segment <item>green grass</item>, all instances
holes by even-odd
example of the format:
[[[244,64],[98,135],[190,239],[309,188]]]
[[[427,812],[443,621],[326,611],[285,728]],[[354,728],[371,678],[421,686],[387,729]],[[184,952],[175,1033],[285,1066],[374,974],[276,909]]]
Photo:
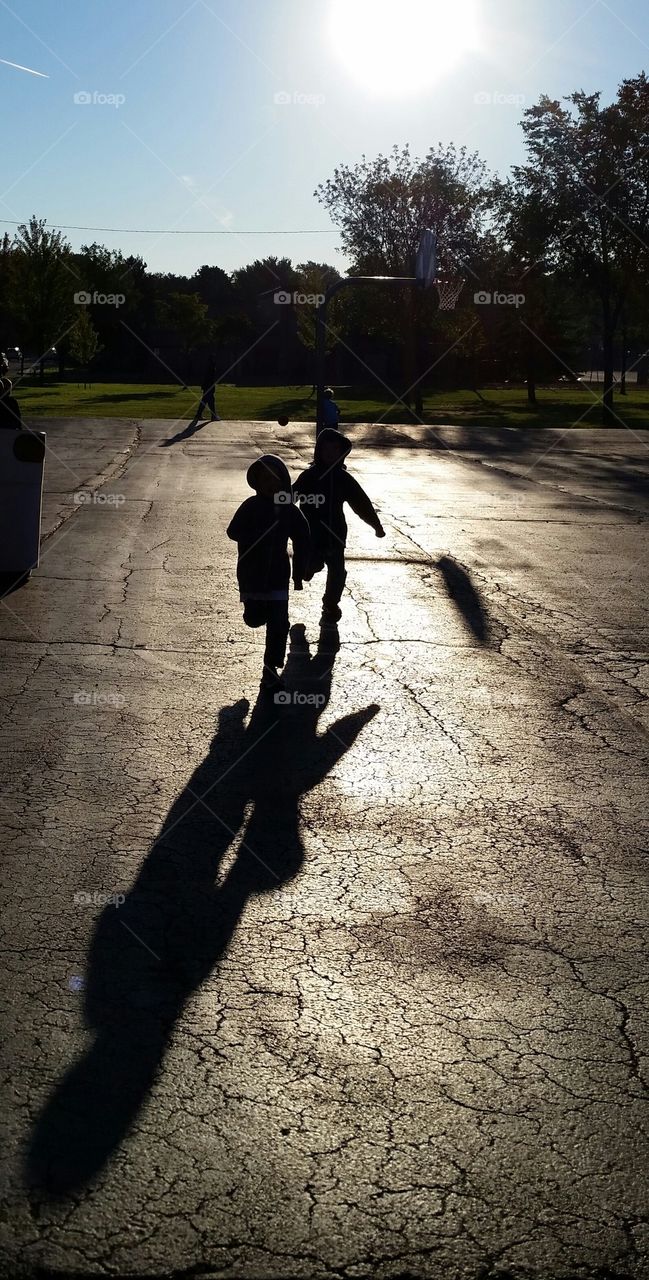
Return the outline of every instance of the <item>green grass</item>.
[[[528,406],[524,387],[496,387],[477,393],[466,390],[430,392],[424,399],[424,421],[432,425],[453,424],[493,427],[567,427],[571,425],[597,426],[602,421],[598,387],[549,386],[538,389],[538,406]],[[86,388],[72,381],[49,380],[42,386],[17,383],[14,389],[25,415],[149,418],[191,420],[200,393],[197,387],[187,390],[171,385],[147,385],[132,383],[98,383]],[[217,407],[222,418],[234,420],[257,419],[275,420],[283,413],[292,420],[314,420],[315,400],[309,387],[248,387],[223,384],[218,388]],[[344,423],[353,421],[399,423],[409,422],[407,409],[387,394],[370,388],[343,388],[336,395]],[[621,422],[637,429],[649,426],[649,388],[630,387],[627,397],[615,396],[615,410]]]

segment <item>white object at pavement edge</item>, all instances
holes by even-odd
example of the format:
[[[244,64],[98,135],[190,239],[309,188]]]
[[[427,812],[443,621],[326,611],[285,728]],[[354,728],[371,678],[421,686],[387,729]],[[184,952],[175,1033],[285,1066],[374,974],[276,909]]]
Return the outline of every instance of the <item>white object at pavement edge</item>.
[[[0,430],[0,573],[24,572],[37,567],[39,562],[43,480],[46,435],[39,431],[16,430],[9,428]]]

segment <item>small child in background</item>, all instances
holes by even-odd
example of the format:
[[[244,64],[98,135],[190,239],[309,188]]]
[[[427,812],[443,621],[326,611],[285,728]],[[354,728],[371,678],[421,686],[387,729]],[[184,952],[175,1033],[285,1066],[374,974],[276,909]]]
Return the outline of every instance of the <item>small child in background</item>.
[[[332,388],[328,387],[324,391],[323,396],[322,413],[324,428],[338,429],[340,417],[340,412],[339,408],[333,399],[334,393]]]
[[[314,574],[327,567],[327,576],[323,602],[322,622],[337,622],[341,616],[339,604],[346,580],[345,551],[347,527],[343,509],[345,501],[360,518],[374,529],[377,537],[384,537],[385,533],[379,517],[370,499],[360,485],[346,470],[345,460],[352,447],[351,441],[337,430],[328,428],[321,431],[316,441],[313,464],[300,475],[295,485],[295,498],[307,517],[311,534],[312,552],[311,569]]]
[[[293,548],[293,582],[296,590],[302,590],[302,580],[309,575],[310,540],[308,522],[294,503],[290,476],[283,460],[270,453],[257,459],[248,469],[247,480],[256,495],[245,500],[237,510],[227,529],[227,536],[238,544],[237,574],[244,611],[244,622],[252,628],[266,625],[266,640],[261,688],[273,692],[282,688],[279,670],[284,666],[289,626],[288,600],[291,569],[287,546],[290,538]]]

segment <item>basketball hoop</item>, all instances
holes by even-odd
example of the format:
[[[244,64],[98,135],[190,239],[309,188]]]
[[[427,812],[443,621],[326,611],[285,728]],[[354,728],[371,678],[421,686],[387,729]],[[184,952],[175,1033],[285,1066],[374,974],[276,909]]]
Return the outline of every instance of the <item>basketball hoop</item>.
[[[438,295],[440,311],[450,311],[454,310],[464,285],[464,278],[458,278],[443,280],[437,280],[434,282]]]

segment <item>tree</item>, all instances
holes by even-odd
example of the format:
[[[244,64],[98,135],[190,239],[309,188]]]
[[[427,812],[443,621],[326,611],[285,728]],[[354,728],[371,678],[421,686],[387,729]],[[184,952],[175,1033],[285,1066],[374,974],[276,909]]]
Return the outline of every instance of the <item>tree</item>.
[[[412,158],[408,146],[392,148],[390,155],[335,169],[333,176],[316,189],[315,195],[325,206],[341,232],[343,248],[353,262],[351,274],[405,276],[413,275],[417,248],[423,229],[433,227],[438,233],[440,277],[463,274],[476,259],[489,188],[485,166],[476,154],[450,144],[432,146],[423,159]],[[427,353],[424,335],[433,332],[435,307],[432,298],[412,294],[409,288],[406,297],[371,286],[351,302],[346,312],[355,314],[357,328],[403,345],[406,392],[403,396],[408,402],[413,391],[417,413],[421,411],[421,369]]]
[[[296,309],[297,325],[297,335],[301,343],[310,351],[315,351],[315,314],[319,299],[324,296],[328,287],[340,279],[340,273],[333,267],[328,264],[309,261],[297,266],[298,284],[297,293],[310,301],[299,304]],[[330,353],[338,341],[333,327],[329,326],[325,334],[325,350]],[[315,393],[315,379],[313,389]]]
[[[60,232],[46,230],[45,221],[32,216],[29,223],[19,226],[16,237],[14,261],[17,315],[24,328],[26,339],[35,345],[39,357],[41,382],[44,376],[44,361],[49,349],[64,338],[71,325],[73,310],[73,294],[79,288],[76,274],[70,264],[70,246]]]
[[[600,94],[574,93],[567,98],[567,108],[543,95],[538,104],[525,112],[523,128],[529,164],[514,168],[512,183],[519,212],[519,226],[536,227],[535,241],[542,244],[547,264],[570,276],[573,286],[584,292],[591,291],[599,301],[604,373],[603,422],[610,425],[615,419],[613,404],[615,341],[625,303],[639,277],[646,281],[649,267],[649,82],[643,72],[637,78],[623,81],[613,105],[600,107]]]
[[[247,328],[246,347],[255,352],[255,360],[259,369],[259,361],[268,371],[267,376],[276,376],[284,380],[288,379],[297,347],[296,338],[297,325],[292,297],[299,284],[298,275],[289,259],[270,256],[236,270],[231,278],[238,298],[238,309]]]
[[[191,352],[199,345],[210,341],[213,335],[213,327],[208,315],[208,308],[197,293],[187,293],[171,292],[165,302],[158,304],[159,322],[175,332],[183,349],[185,360],[185,372],[188,377],[191,370]]]
[[[352,260],[354,272],[369,274],[411,274],[421,233],[427,226],[437,229],[440,246],[440,274],[457,272],[457,263],[471,256],[475,246],[488,193],[485,166],[476,154],[455,146],[438,144],[430,149],[422,160],[412,158],[408,146],[393,148],[389,156],[380,155],[374,160],[337,168],[332,177],[316,189],[315,195],[325,206],[341,232],[343,248]]]
[[[87,371],[91,362],[100,349],[98,335],[90,317],[88,310],[84,307],[80,312],[79,316],[70,334],[69,349],[71,356]]]
[[[203,265],[195,273],[189,283],[190,289],[198,293],[203,301],[207,303],[211,318],[215,318],[231,309],[234,301],[234,292],[231,280],[225,271],[217,266]]]
[[[0,350],[4,349],[10,343],[15,344],[16,339],[10,328],[13,323],[13,310],[12,303],[15,292],[12,286],[12,262],[13,256],[10,236],[5,232],[0,238]]]
[[[620,365],[621,375],[620,394],[626,394],[626,371],[635,372],[639,386],[646,382],[649,351],[649,304],[647,298],[647,283],[645,278],[638,276],[632,284],[624,304],[620,319],[621,354]]]

